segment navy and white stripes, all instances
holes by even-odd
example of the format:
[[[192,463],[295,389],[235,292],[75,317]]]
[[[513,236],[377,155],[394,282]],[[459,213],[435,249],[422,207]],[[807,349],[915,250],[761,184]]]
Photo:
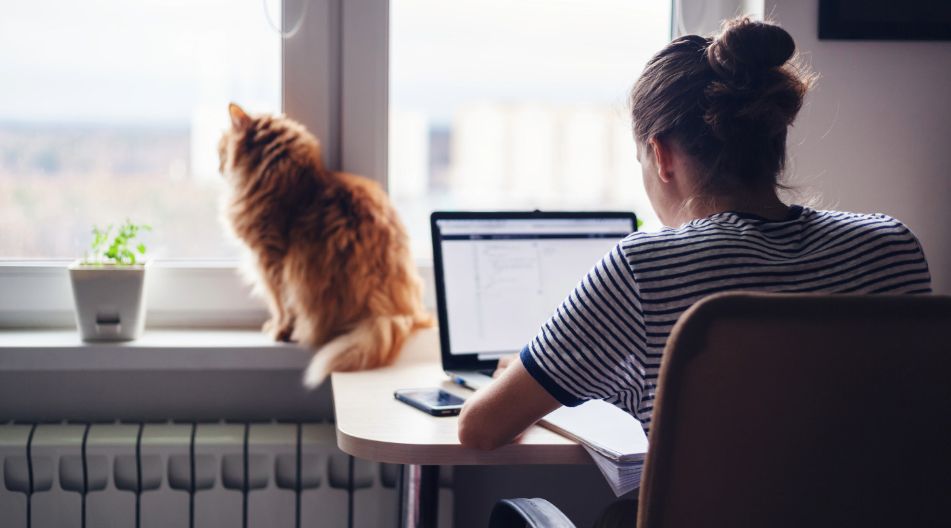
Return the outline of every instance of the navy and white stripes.
[[[533,377],[563,404],[573,406],[589,399],[604,399],[629,412],[649,428],[661,356],[672,326],[686,309],[706,295],[726,291],[857,293],[931,293],[930,276],[924,254],[916,238],[903,224],[887,216],[816,210],[795,206],[786,220],[770,221],[743,213],[725,212],[691,222],[679,228],[652,233],[638,232],[626,237],[590,271],[521,353],[522,362]]]

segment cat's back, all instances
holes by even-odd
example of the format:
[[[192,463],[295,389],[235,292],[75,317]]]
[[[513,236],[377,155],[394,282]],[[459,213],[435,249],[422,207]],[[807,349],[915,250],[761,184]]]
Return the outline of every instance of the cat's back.
[[[367,177],[351,173],[343,172],[336,172],[334,175],[338,182],[346,187],[357,196],[363,197],[374,200],[385,201],[386,197],[381,186],[375,181]]]
[[[336,246],[351,247],[356,243],[371,240],[382,240],[405,239],[405,231],[397,214],[384,191],[378,183],[366,177],[350,173],[325,172],[317,186],[317,194],[307,207],[301,207],[294,223],[292,239],[304,240],[311,244],[315,240],[325,242],[336,238]]]
[[[351,173],[339,172],[333,174],[333,178],[350,200],[346,207],[357,216],[384,216],[390,221],[398,222],[395,212],[386,194],[377,182],[367,177]]]

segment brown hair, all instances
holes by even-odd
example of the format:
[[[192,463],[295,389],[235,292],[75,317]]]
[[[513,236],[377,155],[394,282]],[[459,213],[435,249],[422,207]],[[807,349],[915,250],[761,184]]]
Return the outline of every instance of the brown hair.
[[[801,107],[804,95],[813,82],[813,76],[793,60],[795,44],[791,36],[779,26],[746,18],[725,21],[720,35],[711,38],[689,35],[674,40],[652,58],[632,89],[631,108],[635,138],[643,143],[652,138],[673,139],[693,158],[699,167],[701,191],[707,193],[774,187],[785,164],[787,131]]]

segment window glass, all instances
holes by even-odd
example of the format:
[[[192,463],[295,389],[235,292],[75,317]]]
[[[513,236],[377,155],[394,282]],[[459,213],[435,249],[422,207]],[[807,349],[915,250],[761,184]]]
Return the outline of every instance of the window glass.
[[[176,259],[229,258],[236,255],[236,245],[226,237],[217,216],[222,184],[218,172],[217,140],[228,122],[227,103],[233,100],[253,111],[280,111],[281,37],[264,16],[267,8],[273,20],[280,20],[280,0],[273,0],[262,7],[261,0],[99,0],[92,2],[69,0],[6,2],[0,22],[0,182],[0,258],[72,258],[81,256],[89,241],[91,225],[121,222],[126,218],[154,226],[148,237],[152,257]]]
[[[670,40],[670,0],[492,0],[391,0],[390,63],[389,190],[411,233],[417,255],[429,255],[428,214],[435,209],[634,210],[650,227],[659,225],[644,192],[627,109],[628,92],[649,58]]]

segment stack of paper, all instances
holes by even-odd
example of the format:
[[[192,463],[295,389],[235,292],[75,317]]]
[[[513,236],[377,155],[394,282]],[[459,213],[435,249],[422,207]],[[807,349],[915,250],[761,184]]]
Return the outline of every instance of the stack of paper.
[[[540,423],[546,427],[575,440],[584,446],[602,472],[615,494],[621,496],[639,486],[643,463],[647,450],[647,439],[639,421],[613,405],[599,400],[592,400],[575,407],[562,407],[546,416]]]

